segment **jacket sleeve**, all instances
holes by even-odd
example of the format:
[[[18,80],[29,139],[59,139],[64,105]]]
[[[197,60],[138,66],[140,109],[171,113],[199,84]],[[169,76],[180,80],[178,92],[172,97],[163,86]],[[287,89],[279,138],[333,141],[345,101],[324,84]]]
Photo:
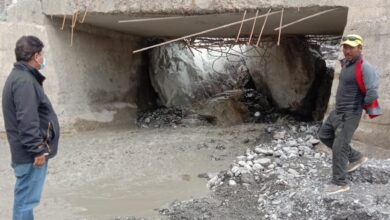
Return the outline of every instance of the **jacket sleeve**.
[[[26,148],[28,152],[35,156],[37,156],[47,152],[46,147],[44,145],[43,138],[40,132],[40,122],[38,110],[40,100],[38,92],[32,82],[22,82],[18,84],[20,85],[15,85],[13,91],[13,97],[16,110],[16,114],[17,124],[19,135],[21,142]]]
[[[379,76],[371,65],[364,65],[364,62],[362,68],[363,74],[363,78],[364,84],[366,88],[366,94],[364,100],[364,104],[366,105],[371,104],[374,100],[378,99],[378,98]]]

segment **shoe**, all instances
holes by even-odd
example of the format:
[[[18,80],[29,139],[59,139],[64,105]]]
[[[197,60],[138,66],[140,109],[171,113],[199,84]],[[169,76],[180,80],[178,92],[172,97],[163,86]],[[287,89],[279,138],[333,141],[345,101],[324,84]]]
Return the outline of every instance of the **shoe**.
[[[358,160],[354,162],[348,164],[347,168],[347,172],[352,172],[359,168],[360,167],[369,160],[368,159],[368,158],[364,156],[362,157]]]
[[[326,186],[324,190],[324,194],[329,195],[337,194],[338,193],[345,192],[351,189],[350,188],[348,185],[338,185],[332,184],[327,186]]]

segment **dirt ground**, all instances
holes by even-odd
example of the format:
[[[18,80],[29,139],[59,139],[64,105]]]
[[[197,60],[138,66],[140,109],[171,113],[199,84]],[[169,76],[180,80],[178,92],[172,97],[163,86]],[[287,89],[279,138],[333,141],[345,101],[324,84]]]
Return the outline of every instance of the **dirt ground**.
[[[230,127],[212,127],[145,129],[116,129],[108,128],[97,131],[63,135],[61,141],[59,155],[49,163],[49,171],[41,204],[36,210],[36,219],[49,220],[73,220],[134,219],[140,217],[151,219],[201,219],[199,213],[211,213],[203,219],[210,219],[213,210],[217,210],[221,207],[220,211],[230,213],[230,219],[245,219],[247,214],[248,219],[259,214],[258,210],[254,207],[241,208],[239,213],[234,214],[234,209],[223,208],[222,202],[232,201],[231,204],[240,204],[240,208],[258,199],[255,185],[251,185],[252,189],[239,185],[236,191],[228,186],[223,186],[220,190],[211,193],[206,187],[207,180],[200,177],[216,175],[219,171],[228,169],[232,161],[238,156],[243,154],[248,147],[253,147],[260,142],[269,142],[272,137],[265,131],[266,125],[262,124],[245,124]],[[10,219],[11,214],[13,186],[15,180],[10,165],[10,157],[7,142],[3,137],[0,141],[0,179],[0,219]],[[189,213],[184,217],[176,214],[160,216],[159,211],[169,210],[168,206],[172,207],[173,201],[189,201],[190,208],[186,209],[182,202],[179,211]],[[359,148],[377,158],[390,158],[390,152],[379,150],[374,150],[358,144]]]
[[[49,220],[54,219],[58,220],[83,219],[94,220],[113,219],[119,216],[136,216],[151,219],[158,219],[158,209],[175,200],[184,200],[208,196],[209,191],[206,186],[207,180],[197,175],[207,173],[216,173],[228,166],[232,160],[254,142],[262,139],[264,135],[264,126],[260,124],[247,124],[227,128],[211,127],[181,128],[147,129],[114,129],[110,128],[94,131],[62,136],[59,153],[57,157],[49,162],[49,171],[41,204],[36,210],[36,219]],[[10,156],[7,141],[3,137],[0,142],[0,173],[1,177],[0,186],[0,219],[10,219],[11,214],[13,186],[15,180],[10,165]]]

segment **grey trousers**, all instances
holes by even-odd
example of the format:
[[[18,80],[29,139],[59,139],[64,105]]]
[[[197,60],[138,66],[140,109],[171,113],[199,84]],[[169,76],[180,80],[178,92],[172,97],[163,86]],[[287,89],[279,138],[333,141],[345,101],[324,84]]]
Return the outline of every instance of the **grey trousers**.
[[[346,185],[347,183],[346,179],[347,169],[347,165],[358,160],[362,157],[361,153],[353,149],[350,145],[351,140],[353,135],[359,124],[362,113],[337,113],[333,110],[322,126],[319,133],[319,137],[322,142],[327,146],[332,149],[333,160],[332,168],[333,174],[332,183],[338,185]]]

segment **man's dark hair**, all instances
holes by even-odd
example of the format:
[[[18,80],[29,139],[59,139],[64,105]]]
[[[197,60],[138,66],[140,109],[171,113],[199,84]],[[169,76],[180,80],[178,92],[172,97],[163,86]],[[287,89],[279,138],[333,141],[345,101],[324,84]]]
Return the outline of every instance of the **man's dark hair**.
[[[23,36],[16,42],[15,53],[17,62],[18,61],[23,61],[27,62],[31,60],[35,53],[40,53],[44,47],[44,45],[42,41],[38,38],[34,36]]]

